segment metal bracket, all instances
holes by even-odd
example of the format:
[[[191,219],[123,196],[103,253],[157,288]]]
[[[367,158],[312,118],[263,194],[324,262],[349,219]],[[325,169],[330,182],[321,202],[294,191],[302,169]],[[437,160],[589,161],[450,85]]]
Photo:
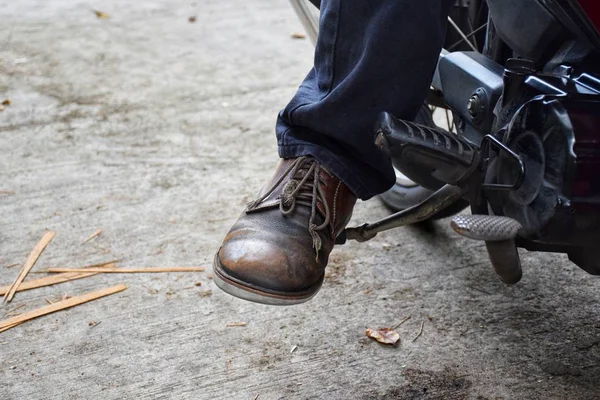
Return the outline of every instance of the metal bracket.
[[[512,159],[516,161],[519,166],[519,175],[516,181],[513,185],[503,184],[488,184],[484,183],[481,187],[488,190],[515,191],[521,186],[525,177],[525,166],[520,156],[513,151],[493,136],[491,135],[487,135],[482,139],[480,154],[484,154],[490,146],[494,145],[502,151],[508,154]]]

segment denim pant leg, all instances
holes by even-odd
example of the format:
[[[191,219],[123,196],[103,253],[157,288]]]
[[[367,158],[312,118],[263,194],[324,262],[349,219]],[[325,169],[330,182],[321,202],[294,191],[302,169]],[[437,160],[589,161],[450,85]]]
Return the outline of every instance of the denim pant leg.
[[[396,180],[390,160],[374,144],[374,124],[380,112],[387,111],[402,119],[413,119],[424,101],[445,36],[447,16],[454,0],[323,0],[321,6],[320,32],[315,53],[314,66],[288,105],[279,113],[276,129],[280,157],[285,158],[312,155],[340,179],[361,199],[367,199],[388,189]]]

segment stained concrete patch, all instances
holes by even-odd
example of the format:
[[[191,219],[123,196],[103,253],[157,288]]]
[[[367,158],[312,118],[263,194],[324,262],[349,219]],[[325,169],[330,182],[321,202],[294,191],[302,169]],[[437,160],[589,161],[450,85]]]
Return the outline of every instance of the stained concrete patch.
[[[412,369],[406,369],[401,373],[408,383],[399,387],[392,387],[384,393],[365,398],[375,400],[383,399],[422,400],[465,400],[473,397],[470,390],[472,383],[466,376],[461,376],[450,370],[438,371],[440,372]]]

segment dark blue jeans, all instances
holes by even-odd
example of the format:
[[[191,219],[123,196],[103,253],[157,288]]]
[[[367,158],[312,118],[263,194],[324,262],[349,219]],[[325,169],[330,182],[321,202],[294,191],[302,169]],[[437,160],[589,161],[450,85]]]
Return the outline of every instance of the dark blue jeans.
[[[279,114],[276,129],[280,157],[287,158],[310,154],[340,179],[360,198],[365,200],[390,188],[396,180],[390,160],[374,144],[374,124],[379,113],[385,110],[402,119],[413,119],[425,99],[445,36],[447,16],[454,0],[323,0],[321,6],[320,32],[315,53],[314,66],[288,105]]]

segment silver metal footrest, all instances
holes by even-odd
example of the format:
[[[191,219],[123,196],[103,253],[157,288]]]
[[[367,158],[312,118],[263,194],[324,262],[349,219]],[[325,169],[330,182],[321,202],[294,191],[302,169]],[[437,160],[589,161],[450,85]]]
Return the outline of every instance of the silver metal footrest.
[[[490,260],[496,272],[504,283],[509,284],[517,283],[522,278],[522,271],[519,254],[514,240],[522,226],[519,222],[511,218],[505,217],[485,215],[458,215],[453,218],[451,222],[451,226],[458,234],[472,239],[485,241]]]
[[[484,215],[456,215],[451,222],[451,227],[459,234],[466,237],[477,240],[490,241],[500,241],[514,239],[517,235],[518,231],[522,228],[521,224],[517,221],[511,218],[507,217]]]
[[[421,203],[375,222],[345,229],[336,239],[336,244],[342,244],[349,240],[354,240],[362,242],[372,239],[380,232],[394,228],[420,222],[430,218],[462,198],[464,193],[463,189],[456,186],[448,185],[444,185]]]

